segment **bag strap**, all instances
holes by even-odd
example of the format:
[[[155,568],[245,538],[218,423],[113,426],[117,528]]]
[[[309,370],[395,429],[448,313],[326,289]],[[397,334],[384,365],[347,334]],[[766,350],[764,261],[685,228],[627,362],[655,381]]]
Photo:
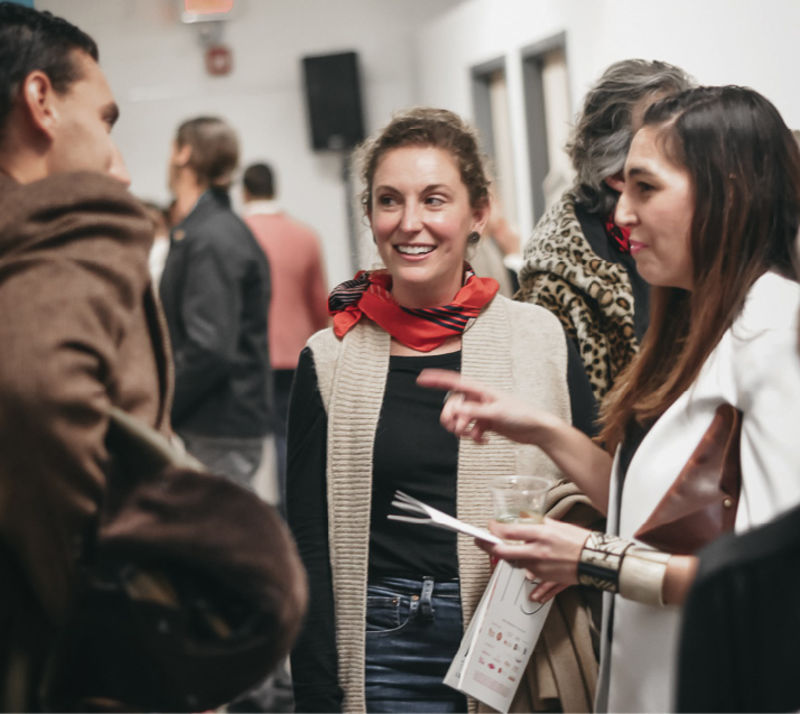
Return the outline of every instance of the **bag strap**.
[[[150,456],[158,464],[164,466],[168,465],[202,471],[206,471],[204,465],[194,457],[165,436],[140,420],[117,407],[112,407],[107,411],[110,419],[109,428],[109,439],[121,438]]]

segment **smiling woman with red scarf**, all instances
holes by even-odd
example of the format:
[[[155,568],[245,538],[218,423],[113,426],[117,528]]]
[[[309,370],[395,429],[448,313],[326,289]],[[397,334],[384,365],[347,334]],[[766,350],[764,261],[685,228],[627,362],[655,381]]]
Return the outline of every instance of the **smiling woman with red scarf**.
[[[442,396],[416,386],[416,377],[425,366],[453,369],[508,388],[590,432],[595,405],[579,359],[556,319],[543,309],[498,297],[496,281],[475,275],[466,261],[467,248],[478,240],[489,215],[488,182],[472,131],[455,115],[442,109],[415,109],[398,116],[362,149],[363,203],[385,269],[360,273],[335,289],[328,300],[334,326],[313,336],[300,356],[289,413],[287,499],[289,521],[309,575],[311,601],[307,623],[293,653],[292,665],[297,711],[465,711],[468,705],[463,695],[441,683],[489,576],[489,561],[468,539],[458,540],[453,533],[399,524],[387,519],[394,490],[402,490],[450,514],[482,526],[492,517],[487,479],[500,474],[533,473],[552,477],[551,513],[587,524],[597,516],[577,489],[560,481],[560,474],[538,450],[493,437],[485,447],[451,436],[439,424]],[[591,645],[536,654],[520,693],[522,710],[543,708],[560,699],[565,710],[590,709],[596,664]],[[589,643],[589,617],[572,591],[550,617],[561,632],[580,630],[583,642]],[[569,681],[566,695],[553,683]]]

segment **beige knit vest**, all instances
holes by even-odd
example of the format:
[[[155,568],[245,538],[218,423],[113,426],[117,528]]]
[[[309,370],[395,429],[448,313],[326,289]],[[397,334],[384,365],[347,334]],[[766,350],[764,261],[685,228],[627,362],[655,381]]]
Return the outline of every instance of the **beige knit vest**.
[[[375,434],[383,399],[390,354],[390,335],[364,317],[341,341],[329,329],[316,334],[310,340],[321,396],[328,416],[327,481],[330,557],[335,608],[339,682],[344,692],[344,712],[365,712],[364,671],[366,600],[371,489]],[[559,322],[546,309],[497,296],[463,335],[461,373],[493,387],[512,392],[529,402],[569,420],[571,416],[566,381],[566,340]],[[514,473],[538,474],[558,478],[558,470],[538,448],[515,444],[492,433],[484,446],[465,439],[460,442],[458,461],[457,517],[481,526],[493,515],[486,482],[491,476]],[[459,536],[458,547],[460,585],[464,624],[469,622],[489,577],[488,557],[468,538]]]

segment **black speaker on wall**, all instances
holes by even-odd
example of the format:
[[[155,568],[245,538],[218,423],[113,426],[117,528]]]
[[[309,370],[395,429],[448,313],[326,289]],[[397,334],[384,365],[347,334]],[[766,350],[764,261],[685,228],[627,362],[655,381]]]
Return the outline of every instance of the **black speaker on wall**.
[[[338,150],[351,148],[364,139],[363,118],[357,52],[347,52],[327,55],[306,57],[302,60],[313,150]]]

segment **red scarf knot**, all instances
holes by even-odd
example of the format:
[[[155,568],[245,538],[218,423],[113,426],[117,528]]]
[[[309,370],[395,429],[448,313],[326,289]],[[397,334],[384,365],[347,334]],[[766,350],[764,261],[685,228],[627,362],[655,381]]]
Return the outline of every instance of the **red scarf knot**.
[[[391,295],[391,277],[387,270],[359,271],[353,279],[343,282],[331,292],[328,302],[330,314],[334,316],[333,323],[334,332],[340,340],[364,315],[384,329],[395,339],[414,350],[428,352],[441,345],[446,339],[463,333],[486,305],[492,300],[500,287],[496,280],[476,276],[469,265],[465,265],[465,279],[462,287],[448,305],[424,308],[408,308],[398,304]]]

